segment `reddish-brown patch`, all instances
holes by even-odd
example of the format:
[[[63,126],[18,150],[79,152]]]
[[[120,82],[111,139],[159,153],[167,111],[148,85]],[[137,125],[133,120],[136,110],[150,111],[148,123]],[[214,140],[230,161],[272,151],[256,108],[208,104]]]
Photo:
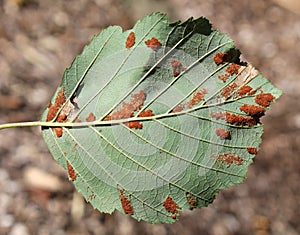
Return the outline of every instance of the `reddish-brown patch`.
[[[238,74],[238,72],[241,66],[238,64],[232,63],[231,65],[226,68],[226,71],[229,75]]]
[[[190,108],[195,105],[199,103],[202,99],[203,101],[203,99],[206,93],[207,95],[208,91],[207,89],[203,89],[195,92],[194,93],[192,98],[188,103],[188,107]]]
[[[186,196],[187,202],[189,203],[190,207],[191,210],[195,209],[197,206],[197,199],[189,193],[187,193]]]
[[[86,119],[87,122],[94,122],[96,119],[95,115],[94,115],[91,111]]]
[[[132,129],[142,129],[143,125],[141,122],[136,121],[133,121],[126,123],[127,126]]]
[[[238,86],[236,85],[238,84],[234,83],[232,84],[231,84],[227,86],[224,88],[223,89],[221,92],[221,95],[227,100],[230,96],[231,98],[232,94],[233,90]]]
[[[53,128],[55,132],[57,137],[59,138],[62,137],[63,133],[63,128],[61,127],[56,127],[54,128]],[[63,113],[61,113],[57,118],[57,122],[58,122],[62,123],[67,121],[67,115]]]
[[[235,163],[237,165],[241,165],[243,161],[243,159],[239,156],[235,156],[234,154],[230,153],[223,153],[225,154],[221,154],[217,156],[216,155],[216,159],[219,161],[225,162],[227,166],[229,166],[233,163]]]
[[[258,153],[257,148],[253,147],[247,147],[248,154],[249,153],[255,155]]]
[[[76,175],[75,171],[70,163],[67,161],[67,167],[69,176],[72,181],[75,181],[76,179]]]
[[[46,119],[47,122],[50,121],[54,120],[57,114],[57,113],[61,107],[66,101],[65,95],[64,94],[63,87],[58,91],[54,104],[49,103],[48,108],[49,109],[48,111]],[[59,138],[63,135],[63,131],[62,127],[56,127],[52,129],[55,131],[57,137]],[[57,122],[65,122],[67,119],[67,115],[65,114],[60,114],[57,118]]]
[[[217,136],[219,136],[221,140],[225,139],[229,139],[230,135],[230,132],[229,131],[225,129],[219,128],[218,130],[217,128],[215,132]]]
[[[226,116],[226,113],[224,112],[212,112],[214,111],[210,112],[210,116],[218,120],[221,119],[221,120],[225,120]]]
[[[135,36],[134,32],[130,32],[126,40],[126,48],[128,49],[132,47],[135,43]]]
[[[246,125],[251,126],[256,125],[258,121],[252,117],[245,117],[240,115],[232,114],[228,112],[226,112],[226,116],[225,118],[226,122],[235,125],[242,126]]]
[[[225,73],[227,74],[219,75],[218,78],[225,83],[227,80],[229,76],[229,74]]]
[[[177,106],[171,111],[174,113],[181,112],[184,108],[185,106],[182,104],[181,104]]]
[[[255,118],[259,118],[263,116],[265,113],[265,108],[259,106],[253,105],[252,105],[245,104],[240,107],[240,110],[251,116]]]
[[[62,137],[63,133],[63,128],[61,127],[56,127],[52,129],[55,131],[56,135],[58,138]]]
[[[268,93],[263,93],[256,95],[255,100],[256,103],[264,107],[268,107],[270,104],[275,98],[272,94]]]
[[[253,88],[251,86],[245,85],[241,87],[240,87],[237,92],[238,95],[242,97],[243,96],[248,95],[246,94],[250,95],[249,94],[252,90]]]
[[[76,123],[81,123],[82,121],[78,118],[76,118]]]
[[[112,116],[111,115],[107,115],[104,119],[104,121],[111,121],[112,120]]]
[[[173,71],[173,76],[176,77],[183,71],[187,70],[186,69],[181,63],[180,61],[173,59],[172,61],[171,59],[171,64]]]
[[[157,51],[161,46],[162,45],[158,39],[154,37],[151,37],[153,38],[147,40],[146,42],[145,40],[145,43],[147,46],[148,47],[155,51]]]
[[[220,65],[220,64],[224,63],[225,59],[227,55],[227,53],[221,53],[220,52],[216,53],[216,54],[213,59],[214,59],[214,61],[216,65]]]
[[[61,107],[66,101],[65,94],[64,96],[64,91],[63,86],[58,92],[57,96],[55,100],[54,104],[51,104],[51,102],[48,106],[49,109],[47,114],[46,121],[51,121],[56,117],[57,113]]]
[[[167,211],[173,213],[171,214],[176,214],[180,208],[177,204],[172,198],[171,196],[168,196],[163,203],[163,205]]]
[[[133,206],[132,208],[131,201],[124,195],[124,191],[125,190],[121,189],[118,191],[120,192],[120,196],[121,204],[125,214],[128,214],[133,215],[134,213]]]
[[[58,116],[57,121],[57,122],[61,122],[60,123],[68,121],[67,120],[67,115],[64,113],[62,113]]]
[[[154,116],[154,114],[152,110],[145,110],[143,111],[137,116],[142,117],[147,117]]]
[[[115,111],[112,115],[108,115],[105,119],[106,120],[117,120],[122,119],[129,118],[134,116],[134,112],[140,109],[141,109],[142,106],[145,100],[146,95],[145,94],[144,90],[141,90],[139,93],[135,94],[132,95],[131,98],[130,102],[123,102],[122,107],[120,110]]]

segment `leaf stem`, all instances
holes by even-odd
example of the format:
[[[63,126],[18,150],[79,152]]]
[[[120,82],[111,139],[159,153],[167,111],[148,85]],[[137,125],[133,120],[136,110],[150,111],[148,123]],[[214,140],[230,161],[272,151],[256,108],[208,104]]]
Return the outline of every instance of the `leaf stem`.
[[[0,124],[0,130],[3,129],[11,128],[24,127],[42,126],[43,126],[42,124],[46,122],[34,121],[30,121],[32,122],[26,122],[12,123],[8,123]],[[47,124],[49,124],[48,122]]]

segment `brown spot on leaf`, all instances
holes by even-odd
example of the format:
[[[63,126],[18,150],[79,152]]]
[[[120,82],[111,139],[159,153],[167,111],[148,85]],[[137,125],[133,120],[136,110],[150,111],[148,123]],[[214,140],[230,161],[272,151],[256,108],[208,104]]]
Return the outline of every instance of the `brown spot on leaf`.
[[[214,58],[213,58],[216,65],[220,65],[220,64],[224,63],[225,59],[227,55],[227,53],[221,53],[219,52],[215,54]]]
[[[171,64],[173,71],[173,76],[176,77],[183,71],[187,69],[182,65],[180,61],[173,59],[172,61],[171,59]]]
[[[141,109],[146,97],[144,90],[141,90],[139,93],[135,94],[132,95],[131,98],[130,102],[123,102],[122,107],[121,109],[116,111],[110,115],[109,115],[104,119],[107,120],[117,120],[122,119],[129,118],[134,116],[134,112],[140,109]]]
[[[145,110],[143,111],[137,116],[142,117],[147,117],[154,116],[154,114],[152,110]]]
[[[229,75],[238,74],[239,69],[241,66],[239,64],[233,63],[231,65],[226,68],[226,71]]]
[[[71,180],[74,181],[76,180],[76,175],[75,171],[70,163],[67,161],[67,164],[68,174]]]
[[[111,115],[107,115],[104,119],[104,121],[111,121],[112,120],[112,116]]]
[[[223,89],[221,92],[221,94],[226,100],[230,97],[232,96],[233,91],[237,86],[237,84],[235,83],[228,85],[224,88]]]
[[[228,139],[229,139],[230,135],[230,132],[229,131],[225,129],[219,128],[220,129],[216,129],[215,134],[216,132],[216,135],[220,137],[221,140]]]
[[[135,36],[134,32],[130,32],[126,40],[126,48],[128,49],[132,47],[135,43]]]
[[[268,93],[263,93],[256,95],[255,100],[256,103],[264,107],[268,107],[270,104],[275,98],[272,94]]]
[[[48,108],[49,109],[47,114],[46,121],[52,121],[56,117],[57,113],[61,107],[66,101],[65,94],[64,96],[63,86],[58,92],[56,97],[55,100],[54,104],[49,103]],[[63,129],[60,127],[54,127],[56,128],[52,128],[55,132],[57,137],[60,138],[63,134]],[[65,114],[60,114],[57,119],[57,122],[65,122],[67,119],[67,115]]]
[[[205,94],[209,93],[208,92],[208,90],[204,88],[204,89],[196,91],[196,93],[195,91],[192,98],[188,103],[188,107],[191,108],[193,108],[191,107],[197,104],[204,99]]]
[[[180,208],[177,204],[172,198],[171,196],[168,196],[163,203],[163,205],[167,211],[173,213],[171,214],[176,214]]]
[[[253,147],[247,147],[248,154],[249,153],[255,155],[258,153],[257,148]]]
[[[258,120],[253,118],[254,117],[245,117],[240,115],[232,114],[228,112],[225,113],[226,117],[225,118],[226,122],[235,125],[242,126],[249,125],[247,126],[252,126],[257,124]]]
[[[125,214],[128,214],[133,215],[134,213],[133,206],[132,208],[131,201],[124,195],[124,191],[123,189],[119,189],[120,194],[120,198],[121,204]]]
[[[227,74],[219,75],[218,78],[225,83],[227,80],[229,76],[229,74],[225,73]]]
[[[171,111],[174,113],[181,112],[184,108],[185,106],[182,104],[181,104],[177,106]]]
[[[61,122],[60,123],[68,121],[67,120],[67,115],[64,113],[62,113],[58,116],[57,121],[57,122]]]
[[[187,193],[186,196],[187,202],[189,203],[190,207],[191,210],[195,209],[197,206],[197,199],[189,193]]]
[[[57,122],[64,123],[62,122],[67,122],[67,115],[65,113],[61,113],[57,118]],[[61,127],[56,127],[54,128],[53,128],[55,132],[57,137],[59,138],[62,137],[63,133],[63,128]]]
[[[126,123],[127,126],[132,129],[142,129],[143,125],[141,122],[136,121],[133,121]]]
[[[237,165],[241,165],[243,161],[243,159],[239,156],[235,156],[234,154],[230,153],[225,153],[223,154],[217,155],[216,158],[219,162],[220,161],[225,162],[228,168],[232,163],[235,163]]]
[[[96,119],[95,115],[94,115],[91,111],[86,119],[87,122],[94,122]]]
[[[56,135],[58,138],[62,137],[63,133],[63,128],[61,127],[56,127],[52,129],[55,131]]]
[[[254,118],[258,118],[262,117],[265,113],[265,108],[259,106],[253,105],[252,105],[245,104],[240,107],[240,110],[253,117]]]
[[[153,38],[147,40],[146,42],[145,40],[145,43],[147,46],[148,47],[155,51],[157,51],[161,46],[162,45],[158,39],[154,37],[151,37]]]
[[[250,95],[249,94],[252,90],[253,88],[251,86],[245,85],[241,87],[240,87],[237,92],[238,95],[242,97],[243,96],[248,95],[246,94]]]
[[[212,112],[214,111],[210,112],[210,116],[218,120],[221,119],[221,120],[225,120],[226,114],[225,112]]]
[[[49,104],[48,107],[49,108],[46,119],[47,123],[49,121],[51,121],[56,117],[57,113],[61,107],[66,101],[65,94],[64,96],[64,91],[63,87],[58,91],[54,104]]]

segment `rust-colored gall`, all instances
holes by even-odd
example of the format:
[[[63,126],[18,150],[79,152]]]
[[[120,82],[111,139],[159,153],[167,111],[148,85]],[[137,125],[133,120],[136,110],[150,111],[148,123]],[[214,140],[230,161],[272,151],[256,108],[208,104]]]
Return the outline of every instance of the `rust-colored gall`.
[[[216,132],[216,135],[220,137],[221,140],[228,139],[230,138],[230,133],[229,131],[225,129],[219,128],[220,129],[216,129],[215,134]]]
[[[214,111],[210,112],[210,116],[218,120],[220,119],[221,120],[225,120],[226,114],[225,112],[212,112]]]
[[[176,77],[183,71],[187,70],[186,69],[181,63],[180,61],[173,59],[172,61],[171,59],[171,64],[173,71],[173,76]]]
[[[264,107],[268,107],[270,104],[275,98],[272,94],[268,93],[261,93],[257,95],[256,94],[255,101],[256,103]]]
[[[135,94],[132,95],[131,98],[130,102],[123,102],[122,107],[122,108],[109,115],[106,117],[105,118],[106,121],[111,120],[118,120],[132,117],[134,116],[134,112],[140,109],[141,109],[142,106],[145,100],[146,95],[145,94],[144,90],[141,90],[139,93]]]
[[[189,102],[188,103],[188,107],[191,108],[193,108],[191,107],[197,104],[204,99],[205,94],[209,93],[208,92],[208,90],[204,88],[204,89],[196,91],[197,92],[194,92],[193,96]]]
[[[237,86],[237,84],[235,83],[231,83],[233,84],[228,85],[224,88],[223,89],[221,92],[221,94],[226,100],[230,97],[231,97],[234,90]]]
[[[141,122],[136,121],[132,121],[125,124],[131,129],[142,129],[143,125]]]
[[[120,194],[120,198],[121,204],[125,214],[133,215],[134,213],[133,206],[132,208],[131,202],[124,194],[124,190],[122,189],[119,190]]]
[[[158,39],[154,37],[152,37],[152,38],[145,41],[145,43],[147,46],[148,47],[155,51],[157,51],[161,46],[162,45]]]
[[[126,48],[128,49],[132,47],[135,43],[135,36],[134,32],[130,32],[126,40]]]
[[[181,112],[184,108],[185,106],[182,104],[181,104],[177,106],[171,111],[174,113]]]
[[[259,106],[253,105],[252,105],[245,104],[240,107],[240,110],[251,116],[255,118],[259,118],[263,116],[265,113],[265,108]]]
[[[258,120],[252,117],[247,117],[239,115],[228,113],[230,112],[226,112],[225,115],[226,115],[225,119],[227,123],[229,123],[233,125],[243,126],[247,125],[249,126],[253,126],[257,124]]]
[[[219,53],[216,53],[213,59],[216,65],[220,65],[220,64],[224,63],[225,59],[227,55],[227,53],[223,53],[217,52]]]
[[[95,115],[94,115],[91,111],[86,119],[87,122],[94,122],[96,119]]]
[[[68,174],[71,180],[74,181],[76,180],[76,175],[75,171],[70,163],[67,161],[67,164]]]
[[[248,147],[246,148],[249,154],[257,155],[256,154],[258,153],[257,148],[253,147]]]
[[[173,213],[171,214],[176,214],[180,208],[177,204],[172,198],[171,196],[168,196],[163,203],[163,205],[167,211]]]
[[[218,161],[222,161],[222,162],[226,163],[227,167],[228,167],[233,163],[237,165],[241,165],[243,161],[243,159],[239,156],[235,156],[234,154],[230,153],[223,153],[225,154],[221,154],[217,156],[216,157]]]
[[[241,66],[238,64],[232,63],[231,65],[226,68],[226,71],[229,75],[238,74],[238,72]]]
[[[251,86],[245,85],[241,87],[240,87],[237,92],[238,96],[242,97],[243,96],[248,95],[246,94],[250,95],[249,94],[252,90],[253,88]]]
[[[145,110],[143,111],[137,116],[142,117],[149,117],[154,116],[154,114],[152,110]]]
[[[227,72],[226,74],[220,75],[219,74],[218,78],[225,83],[227,80],[229,76],[229,75]]]
[[[64,91],[63,86],[58,92],[57,96],[55,100],[54,104],[48,104],[48,108],[49,108],[46,119],[47,123],[49,121],[51,121],[56,117],[57,113],[61,107],[66,101],[65,94],[64,96]]]
[[[197,199],[189,193],[187,193],[186,196],[187,202],[189,203],[190,207],[191,210],[195,209],[197,206]]]

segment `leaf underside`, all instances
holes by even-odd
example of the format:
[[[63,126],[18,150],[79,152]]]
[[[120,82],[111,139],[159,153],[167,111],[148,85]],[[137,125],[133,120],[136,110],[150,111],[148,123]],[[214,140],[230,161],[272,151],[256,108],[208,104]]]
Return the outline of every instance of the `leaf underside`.
[[[42,128],[43,136],[55,160],[67,170],[76,187],[91,204],[101,212],[111,213],[116,209],[137,219],[153,223],[171,223],[177,220],[182,209],[191,209],[204,207],[212,202],[219,190],[242,182],[245,178],[248,167],[258,150],[263,129],[259,119],[268,109],[270,104],[281,95],[281,91],[275,87],[248,63],[239,61],[240,53],[228,36],[212,29],[210,23],[204,18],[195,19],[191,18],[184,22],[170,23],[165,14],[153,13],[136,23],[133,29],[123,32],[119,26],[111,26],[99,33],[73,62],[70,68],[65,71],[62,82],[42,116],[42,121],[57,122],[56,128]],[[66,125],[74,122],[73,128]]]

